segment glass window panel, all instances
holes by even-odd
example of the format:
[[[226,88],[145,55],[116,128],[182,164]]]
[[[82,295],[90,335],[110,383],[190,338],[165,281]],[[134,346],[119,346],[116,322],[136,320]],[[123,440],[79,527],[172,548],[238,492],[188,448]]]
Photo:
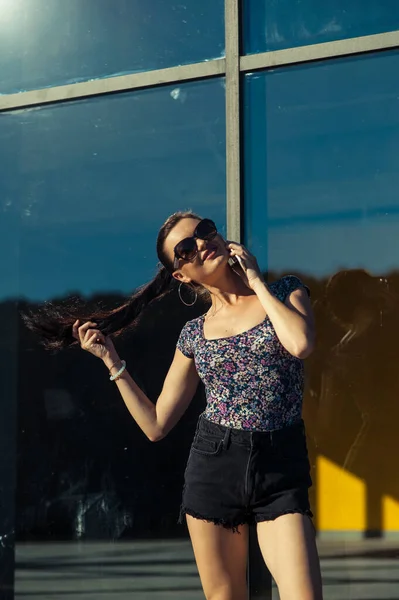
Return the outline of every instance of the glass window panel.
[[[188,0],[183,3],[159,0],[11,0],[2,0],[0,6],[0,93],[9,93],[152,69],[157,69],[220,57],[224,52],[224,9],[223,0],[205,0],[199,3],[195,0]]]
[[[366,35],[376,34],[399,29],[399,3],[392,0],[331,0],[320,1],[316,0],[246,0],[243,4],[243,36],[244,52],[249,54],[307,45]]]
[[[87,295],[103,291],[128,292],[153,276],[156,261],[155,240],[157,229],[170,212],[186,207],[192,207],[200,212],[211,212],[220,226],[224,227],[225,201],[224,81],[216,79],[49,106],[3,114],[1,123],[2,204],[1,237],[10,254],[2,256],[0,298],[25,297],[33,301],[41,301],[75,291]]]
[[[307,381],[304,410],[313,475],[312,502],[316,516],[327,600],[339,597],[351,599],[395,596],[397,584],[390,568],[399,555],[393,539],[399,529],[399,485],[396,476],[396,458],[399,448],[396,424],[398,420],[396,338],[399,289],[399,260],[397,251],[399,231],[399,79],[392,74],[399,72],[399,51],[380,53],[273,70],[246,75],[244,84],[245,103],[245,240],[272,281],[284,273],[297,274],[311,287],[318,333],[317,350],[307,361]]]
[[[221,231],[226,232],[224,80],[214,79],[5,113],[1,117],[0,238],[0,321],[3,334],[0,349],[7,378],[3,378],[1,439],[11,453],[15,439],[13,424],[18,401],[18,443],[15,533],[17,537],[16,594],[73,598],[87,594],[112,598],[198,598],[203,596],[185,528],[177,524],[185,465],[203,399],[201,388],[180,423],[163,441],[152,445],[132,420],[101,362],[81,350],[52,354],[40,348],[35,337],[22,326],[17,313],[49,300],[65,300],[72,293],[90,306],[100,301],[104,306],[117,306],[138,286],[151,279],[156,269],[155,238],[160,225],[171,212],[189,208],[215,219]],[[116,343],[121,356],[127,360],[131,374],[150,398],[156,400],[174,353],[176,339],[184,322],[204,311],[204,306],[183,307],[175,293],[148,308],[134,329]],[[9,544],[8,574],[12,573],[13,489],[12,455],[4,454],[2,494],[8,494],[7,514],[2,513],[3,530],[10,533],[9,541],[1,534],[4,547]]]

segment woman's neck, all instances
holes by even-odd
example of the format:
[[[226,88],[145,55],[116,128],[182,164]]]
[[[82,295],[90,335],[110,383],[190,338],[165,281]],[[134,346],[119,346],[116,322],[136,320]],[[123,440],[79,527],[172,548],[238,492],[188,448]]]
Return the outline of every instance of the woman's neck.
[[[233,306],[240,302],[243,297],[253,296],[254,292],[246,285],[239,275],[235,273],[232,269],[228,269],[225,275],[218,278],[216,285],[207,285],[206,287],[211,295],[212,303],[212,308],[219,310],[223,307]]]

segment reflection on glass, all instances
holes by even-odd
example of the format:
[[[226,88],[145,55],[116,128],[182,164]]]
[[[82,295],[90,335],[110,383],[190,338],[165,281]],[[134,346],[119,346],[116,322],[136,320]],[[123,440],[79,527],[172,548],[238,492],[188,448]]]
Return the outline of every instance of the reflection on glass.
[[[397,587],[391,567],[399,555],[396,537],[399,530],[399,480],[396,476],[396,458],[399,449],[396,423],[399,419],[396,335],[398,325],[399,277],[398,241],[399,237],[399,112],[398,108],[399,80],[391,75],[399,71],[399,52],[390,52],[253,74],[245,77],[245,199],[246,241],[271,280],[283,273],[295,273],[302,277],[312,290],[319,340],[317,350],[307,362],[307,385],[304,410],[313,468],[313,505],[316,516],[326,587],[325,598],[394,598]]]
[[[0,235],[8,251],[0,256],[0,299],[22,297],[35,301],[46,300],[76,291],[86,296],[95,292],[129,292],[152,277],[157,262],[154,242],[160,224],[174,210],[189,207],[212,215],[223,231],[225,215],[225,192],[224,89],[222,80],[210,80],[51,106],[3,114],[1,124],[1,134],[6,143],[0,148],[0,160],[3,167]]]
[[[399,29],[399,4],[394,0],[336,0],[326,0],[322,2],[315,0],[247,0],[243,5],[243,34],[244,52],[249,54],[320,43],[354,37],[376,34]]]
[[[146,70],[163,68],[220,57],[224,54],[224,5],[222,0],[187,0],[183,3],[157,0],[35,0],[0,0],[0,93],[9,93]]]
[[[0,235],[5,251],[1,253],[0,316],[3,334],[1,354],[5,366],[14,342],[18,340],[18,388],[11,378],[8,398],[14,405],[18,393],[18,455],[16,515],[17,555],[16,587],[17,597],[34,594],[41,598],[51,595],[68,600],[86,594],[115,599],[152,597],[157,598],[202,598],[202,593],[185,528],[177,524],[184,468],[202,400],[201,389],[178,427],[160,444],[150,444],[132,420],[104,370],[84,352],[67,351],[54,355],[41,349],[28,330],[18,326],[18,313],[46,300],[61,301],[72,294],[89,306],[100,301],[105,306],[119,306],[128,294],[153,276],[156,266],[155,238],[160,225],[172,211],[188,208],[215,219],[221,231],[225,230],[225,128],[223,81],[216,79],[3,114],[1,124],[0,162],[3,166]],[[119,341],[119,350],[137,382],[152,400],[158,396],[182,325],[197,313],[184,307],[174,294],[146,310],[134,330]]]

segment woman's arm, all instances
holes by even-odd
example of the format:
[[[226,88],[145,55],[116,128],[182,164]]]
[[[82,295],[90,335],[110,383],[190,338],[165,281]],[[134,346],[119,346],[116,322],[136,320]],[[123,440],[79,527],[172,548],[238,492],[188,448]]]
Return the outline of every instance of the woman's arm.
[[[282,345],[294,356],[301,359],[308,357],[313,351],[315,343],[315,332],[313,312],[308,294],[304,288],[298,288],[291,293],[284,303],[273,295],[265,282],[261,278],[256,282],[254,282],[252,288],[257,295],[271,322]]]
[[[115,382],[126,406],[133,418],[148,438],[152,441],[157,441],[166,436],[179,420],[184,413],[190,403],[198,385],[199,379],[193,359],[186,357],[177,349],[172,363],[164,382],[161,394],[155,404],[148,398],[135,382],[126,369]],[[117,374],[123,365],[110,338],[104,336],[96,327],[95,323],[89,322],[79,326],[79,320],[73,325],[73,335],[80,343],[82,348],[102,360],[112,375]]]
[[[234,242],[228,242],[227,246],[231,255],[239,257],[242,269],[236,271],[256,294],[271,322],[281,343],[287,351],[297,358],[304,359],[312,353],[315,343],[315,330],[313,313],[309,297],[305,289],[301,287],[293,291],[287,298],[285,302],[280,301],[270,290],[264,280],[255,257],[243,246]]]
[[[194,364],[194,360],[186,357],[177,349],[172,363],[165,379],[161,393],[156,403],[151,402],[126,370],[116,382],[118,388],[124,402],[132,417],[150,440],[154,442],[162,439],[178,422],[188,407],[200,381]],[[108,358],[103,361],[109,370],[113,366],[110,373],[115,374],[121,366],[121,362],[116,353]]]

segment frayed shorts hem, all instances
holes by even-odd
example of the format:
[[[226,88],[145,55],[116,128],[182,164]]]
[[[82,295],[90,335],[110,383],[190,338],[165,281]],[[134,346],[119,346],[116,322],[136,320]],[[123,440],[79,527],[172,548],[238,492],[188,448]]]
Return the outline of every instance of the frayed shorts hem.
[[[186,507],[181,507],[178,523],[181,524],[184,522],[184,517],[188,515],[194,518],[205,522],[212,523],[217,526],[222,526],[223,528],[231,530],[236,533],[239,533],[239,527],[245,525],[253,525],[264,522],[274,521],[280,517],[289,514],[300,514],[309,517],[312,521],[313,517],[313,514],[310,510],[297,508],[284,510],[264,515],[250,515],[232,520],[216,517],[206,516]]]
[[[239,527],[243,525],[248,524],[248,520],[242,518],[235,520],[230,520],[216,517],[206,516],[188,508],[182,507],[180,513],[178,523],[181,524],[184,522],[184,517],[188,515],[194,518],[205,522],[212,523],[217,526],[220,526],[226,529],[231,530],[236,533],[239,533]]]

